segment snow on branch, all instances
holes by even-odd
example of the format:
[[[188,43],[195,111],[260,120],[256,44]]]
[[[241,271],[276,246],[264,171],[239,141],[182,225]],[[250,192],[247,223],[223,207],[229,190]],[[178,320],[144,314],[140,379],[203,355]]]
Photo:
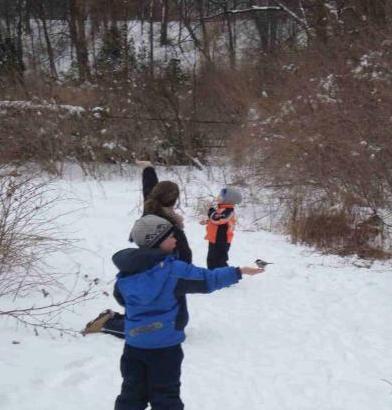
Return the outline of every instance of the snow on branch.
[[[251,12],[260,11],[281,11],[284,9],[280,6],[252,6],[252,7],[244,9],[239,9],[227,10],[220,13],[218,13],[214,15],[204,17],[203,20],[207,20],[212,19],[219,17],[223,15],[228,15],[232,14],[232,15]]]
[[[308,31],[309,27],[307,21],[303,18],[300,17],[288,7],[285,5],[280,1],[276,0],[276,2],[281,8],[283,10],[288,14]]]
[[[70,105],[52,104],[45,103],[43,104],[37,104],[30,101],[0,101],[0,109],[10,109],[33,110],[41,110],[58,111],[63,110],[67,111],[71,114],[81,115],[85,110],[83,107]]]
[[[308,23],[307,23],[306,19],[302,18],[289,8],[280,1],[274,1],[278,4],[275,6],[253,6],[249,8],[243,9],[239,9],[227,10],[217,14],[205,17],[202,19],[207,20],[213,19],[225,15],[233,15],[237,14],[253,12],[268,11],[283,11],[288,14],[302,26],[307,30],[309,29]]]

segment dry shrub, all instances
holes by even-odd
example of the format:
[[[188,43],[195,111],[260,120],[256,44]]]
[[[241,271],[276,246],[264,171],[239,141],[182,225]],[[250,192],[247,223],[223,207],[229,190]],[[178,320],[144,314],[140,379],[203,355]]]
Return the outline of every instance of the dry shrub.
[[[247,81],[237,78],[234,71],[227,69],[204,69],[193,78],[174,63],[166,67],[162,67],[154,79],[146,73],[133,73],[133,78],[100,78],[96,84],[87,84],[77,87],[71,83],[26,82],[23,90],[18,87],[9,88],[0,95],[3,100],[26,102],[24,106],[9,106],[2,104],[0,115],[2,126],[0,130],[0,161],[4,163],[14,161],[21,163],[28,161],[38,162],[48,171],[59,172],[57,165],[69,160],[78,162],[85,169],[107,162],[116,163],[131,162],[135,158],[159,161],[169,164],[189,164],[195,156],[203,160],[216,146],[224,146],[229,136],[238,129],[246,116],[248,95],[252,92]],[[80,107],[80,112],[73,112],[68,106]]]
[[[226,151],[232,143],[233,137],[239,134],[247,120],[249,107],[257,97],[257,92],[252,80],[252,71],[246,68],[234,70],[224,66],[218,67],[205,66],[199,73],[195,81],[193,92],[191,96],[190,103],[191,118],[199,119],[203,121],[199,123],[190,123],[188,127],[189,136],[196,135],[202,140],[201,145],[205,147],[204,152],[206,156],[216,155],[222,156],[222,150]]]
[[[291,208],[288,213],[287,229],[294,243],[300,243],[315,246],[323,251],[337,254],[342,256],[356,254],[361,257],[366,258],[387,258],[392,256],[390,252],[386,251],[386,234],[384,224],[382,220],[377,214],[369,215],[368,211],[360,208],[350,207],[344,207],[340,208],[332,207],[325,207],[319,203],[314,206],[307,204],[297,202],[296,206]]]
[[[230,136],[238,131],[246,119],[249,99],[255,99],[255,90],[248,75],[241,75],[235,70],[223,67],[206,66],[191,74],[182,70],[177,60],[173,60],[167,65],[157,67],[154,79],[145,71],[133,71],[129,76],[109,75],[96,78],[94,83],[78,85],[70,81],[58,82],[31,77],[27,78],[23,86],[10,86],[0,91],[0,100],[26,102],[25,107],[8,107],[2,104],[0,114],[2,125],[0,129],[0,161],[4,163],[12,161],[22,163],[29,161],[39,162],[49,172],[62,172],[58,165],[65,161],[77,161],[87,172],[98,164],[132,162],[134,158],[147,159],[168,164],[189,164],[195,156],[202,161],[219,147],[225,147]],[[80,113],[71,112],[67,106],[80,107]]]
[[[340,244],[343,245],[345,241],[352,236],[352,221],[348,219],[347,214],[343,211],[332,213],[324,211],[320,211],[316,214],[311,212],[306,215],[297,215],[295,219],[291,219],[288,229],[293,241],[317,246],[318,248],[327,249]]]
[[[61,239],[58,224],[61,215],[54,211],[54,205],[58,206],[59,197],[54,192],[50,181],[41,178],[30,169],[28,175],[24,175],[17,170],[2,166],[0,170],[0,296],[3,300],[3,304],[0,310],[0,317],[11,317],[26,325],[30,325],[36,328],[51,329],[73,333],[71,329],[64,329],[59,320],[60,312],[71,307],[77,303],[92,297],[91,289],[94,284],[87,284],[85,289],[78,293],[69,289],[63,282],[66,272],[54,271],[48,263],[48,258],[55,253],[63,252],[71,245],[70,240]],[[35,297],[34,304],[26,298],[30,296]]]
[[[282,195],[288,210],[296,208],[297,192],[307,192],[316,197],[321,191],[323,200],[329,207],[317,208],[311,200],[301,204],[301,214],[296,215],[294,226],[290,221],[289,229],[294,239],[325,248],[334,249],[334,244],[340,236],[345,248],[361,254],[372,240],[366,241],[357,225],[364,221],[356,218],[356,208],[366,209],[378,216],[392,209],[392,179],[391,118],[390,108],[392,104],[392,54],[390,50],[392,34],[388,28],[373,31],[367,37],[366,32],[358,33],[356,38],[349,36],[336,39],[331,38],[326,49],[316,44],[289,54],[279,54],[274,62],[281,67],[274,76],[275,81],[264,97],[259,99],[255,109],[255,121],[249,121],[246,129],[235,138],[233,145],[235,151],[233,157],[240,163],[246,161],[252,164],[251,177],[259,184],[275,190],[277,196]],[[382,244],[374,246],[382,251]]]
[[[56,173],[61,172],[61,164],[65,161],[77,161],[85,171],[89,172],[102,163],[117,163],[133,161],[135,153],[142,151],[143,135],[135,118],[135,109],[129,107],[129,94],[124,92],[124,83],[113,87],[86,85],[78,88],[68,84],[38,82],[25,85],[24,96],[18,87],[10,88],[1,98],[7,102],[1,104],[0,119],[2,126],[0,130],[0,162],[21,164],[32,161],[40,164],[44,170]]]
[[[62,104],[79,106],[86,107],[92,107],[96,106],[99,101],[101,96],[99,90],[93,87],[84,87],[68,85],[64,86],[65,85],[56,84],[51,86],[50,91],[51,98],[58,104]]]
[[[36,175],[24,177],[15,170],[9,171],[3,166],[0,177],[0,213],[1,217],[0,232],[0,272],[1,276],[0,295],[24,296],[30,292],[36,291],[39,286],[58,286],[55,276],[45,275],[42,262],[44,256],[56,251],[66,243],[55,238],[52,222],[46,214],[53,206],[56,198],[49,199],[44,197],[50,193],[50,183],[43,181],[39,182]]]
[[[70,82],[58,82],[46,77],[44,73],[30,73],[25,75],[24,83],[20,84],[9,83],[6,87],[0,89],[0,99],[18,101],[30,100],[36,102],[46,102],[56,104],[60,104],[77,106],[81,106],[86,108],[95,106],[100,97],[100,92],[98,88],[88,84],[82,85]]]

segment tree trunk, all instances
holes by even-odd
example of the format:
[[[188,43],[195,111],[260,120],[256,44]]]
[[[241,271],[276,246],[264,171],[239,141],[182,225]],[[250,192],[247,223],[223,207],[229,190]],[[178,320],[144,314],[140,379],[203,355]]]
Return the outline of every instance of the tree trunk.
[[[39,17],[41,20],[43,27],[44,34],[47,50],[51,75],[54,79],[57,79],[58,77],[54,59],[54,54],[47,26],[47,20],[44,6],[41,2],[39,9],[40,7],[39,13]]]
[[[316,0],[314,7],[314,25],[316,34],[316,38],[323,44],[327,44],[328,40],[328,31],[329,15],[327,7],[325,4],[324,0]]]
[[[260,43],[260,47],[263,53],[264,52],[268,52],[269,47],[268,34],[268,21],[266,17],[265,12],[253,12],[252,15],[253,20],[255,24],[259,37]],[[248,4],[250,8],[251,7],[256,4],[254,0],[250,0]]]
[[[25,67],[24,68],[23,56],[24,52],[23,47],[23,43],[22,39],[23,35],[23,16],[24,4],[24,0],[18,0],[18,13],[17,36],[16,50],[17,64],[17,68],[16,72],[17,80],[23,83],[23,74]]]
[[[199,17],[202,33],[203,39],[203,43],[204,55],[208,57],[207,61],[209,62],[211,61],[210,52],[210,44],[208,32],[204,18],[205,16],[205,5],[204,0],[197,0],[197,5],[199,13]]]
[[[161,46],[169,44],[168,43],[168,30],[169,10],[169,4],[168,0],[161,0],[161,31],[160,42]]]
[[[154,26],[154,0],[150,0],[150,17],[149,15],[150,23],[149,35],[150,51],[149,57],[150,63],[149,61],[150,69],[150,74],[153,78],[154,74],[154,30],[153,32]]]
[[[69,20],[70,31],[71,39],[73,46],[75,47],[79,73],[79,77],[81,81],[85,81],[90,79],[91,75],[89,66],[88,61],[88,53],[86,41],[85,28],[85,15],[83,1],[81,0],[69,0],[70,13]]]
[[[226,19],[228,32],[229,44],[229,55],[231,68],[235,68],[236,62],[236,55],[235,42],[231,18],[232,20],[231,14],[227,13],[228,9],[228,7],[227,3],[225,3],[224,8]],[[233,19],[235,18],[234,16]]]

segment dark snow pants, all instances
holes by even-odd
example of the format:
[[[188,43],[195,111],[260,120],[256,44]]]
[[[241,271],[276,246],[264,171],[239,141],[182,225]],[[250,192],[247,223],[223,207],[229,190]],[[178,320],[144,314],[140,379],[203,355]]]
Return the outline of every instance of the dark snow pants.
[[[215,268],[228,266],[227,262],[228,260],[228,254],[230,247],[230,243],[214,243],[216,244],[209,243],[207,258],[207,265],[208,269],[215,269]]]
[[[183,410],[184,406],[180,398],[180,383],[181,367],[183,356],[181,345],[166,348],[156,349],[138,349],[125,344],[124,350],[121,360],[121,372],[123,381],[120,395],[116,398],[115,410],[145,410],[149,402],[153,410]]]

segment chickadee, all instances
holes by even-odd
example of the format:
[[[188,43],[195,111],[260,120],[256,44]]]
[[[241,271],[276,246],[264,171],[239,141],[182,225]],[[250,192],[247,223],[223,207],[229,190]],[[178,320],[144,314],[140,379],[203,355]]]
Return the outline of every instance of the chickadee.
[[[256,258],[255,263],[259,268],[264,268],[268,265],[273,263],[271,263],[267,262],[261,259],[257,259]]]

